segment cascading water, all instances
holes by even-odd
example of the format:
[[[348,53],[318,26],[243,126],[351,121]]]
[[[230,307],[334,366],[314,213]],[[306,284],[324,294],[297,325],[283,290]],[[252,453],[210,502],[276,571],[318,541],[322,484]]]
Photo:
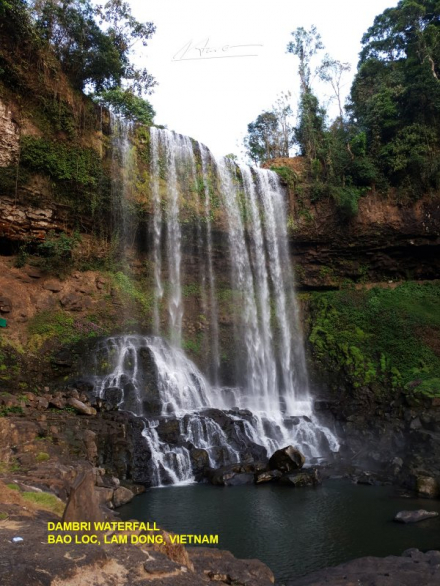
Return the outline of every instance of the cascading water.
[[[205,146],[170,131],[151,128],[150,155],[152,217],[151,228],[152,258],[154,266],[153,336],[120,336],[104,341],[98,352],[110,366],[111,373],[95,378],[96,393],[103,398],[118,389],[118,407],[145,419],[144,438],[151,455],[150,466],[152,485],[192,481],[197,462],[212,468],[241,461],[261,459],[283,446],[293,443],[309,458],[318,457],[325,451],[338,451],[338,441],[331,431],[320,424],[314,413],[309,391],[303,344],[288,249],[285,194],[276,174],[262,169],[251,169],[225,158],[216,161]],[[189,206],[190,194],[196,192],[195,246],[200,262],[198,268],[201,306],[209,322],[207,347],[210,383],[181,350],[186,302],[182,293],[188,268],[185,263],[185,235],[182,228],[182,209]],[[234,293],[234,345],[237,361],[234,387],[221,387],[219,374],[222,346],[216,290],[217,280],[226,276],[216,274],[212,229],[214,203],[223,210],[223,221],[228,237],[231,288]],[[171,343],[162,339],[165,334]]]

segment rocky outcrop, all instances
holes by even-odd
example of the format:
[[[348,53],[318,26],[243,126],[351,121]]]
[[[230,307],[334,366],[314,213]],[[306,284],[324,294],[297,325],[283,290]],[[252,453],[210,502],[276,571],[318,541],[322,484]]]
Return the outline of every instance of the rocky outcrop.
[[[440,271],[440,200],[438,196],[426,196],[416,201],[399,201],[399,194],[381,195],[371,192],[360,198],[357,214],[351,218],[344,217],[339,211],[334,200],[327,198],[312,201],[305,188],[301,191],[291,186],[289,193],[291,253],[295,261],[297,284],[304,289],[318,289],[339,288],[343,282],[375,282],[408,279],[429,279],[438,278]],[[304,165],[301,157],[271,161],[265,166],[290,167],[298,177],[304,176]]]
[[[49,231],[62,231],[65,226],[66,214],[62,207],[49,202],[44,206],[37,206],[12,199],[13,198],[1,196],[0,199],[0,237],[6,238],[13,241],[24,241],[43,240]]]
[[[14,165],[17,163],[19,154],[19,128],[9,107],[9,106],[0,99],[0,167],[9,167]]]
[[[367,557],[358,559],[330,568],[320,570],[302,578],[288,582],[286,586],[320,586],[324,584],[330,586],[339,586],[347,584],[368,584],[368,586],[415,586],[423,584],[431,586],[440,583],[440,551],[431,551],[424,553],[412,548],[403,553],[401,557],[391,556],[385,558]]]
[[[228,552],[205,548],[187,548],[182,544],[171,541],[172,534],[157,528],[154,532],[155,543],[144,543],[140,538],[147,537],[149,532],[137,529],[133,530],[100,532],[92,529],[97,510],[90,507],[85,494],[80,496],[83,486],[94,479],[87,475],[80,477],[64,516],[65,521],[92,522],[91,530],[67,533],[73,540],[65,543],[48,543],[48,522],[56,524],[61,518],[51,512],[34,507],[30,508],[29,501],[25,501],[18,490],[9,490],[0,480],[0,492],[2,496],[0,504],[0,529],[2,536],[2,545],[0,549],[0,564],[2,568],[1,586],[14,586],[18,584],[72,586],[79,584],[122,586],[160,584],[164,586],[193,586],[213,584],[239,584],[243,586],[269,586],[274,583],[273,574],[264,564],[256,560],[239,560]],[[66,535],[66,532],[50,531],[52,536]],[[18,542],[12,541],[18,534],[23,535]]]

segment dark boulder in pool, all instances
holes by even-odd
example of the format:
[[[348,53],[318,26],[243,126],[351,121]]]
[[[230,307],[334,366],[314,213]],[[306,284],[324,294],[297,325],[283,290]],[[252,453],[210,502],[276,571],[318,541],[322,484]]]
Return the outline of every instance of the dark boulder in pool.
[[[285,475],[280,479],[280,483],[286,485],[290,485],[294,487],[308,487],[320,485],[322,482],[318,469],[312,469],[310,470],[303,470],[299,472],[293,474]]]
[[[253,463],[238,463],[216,469],[207,468],[204,473],[209,482],[214,485],[225,486],[234,486],[246,484],[254,484],[255,480],[255,475],[264,470],[265,464],[260,462]]]
[[[305,462],[305,456],[297,449],[290,445],[275,452],[271,457],[268,464],[268,470],[278,470],[284,473],[289,473],[301,469]]]
[[[270,470],[256,475],[256,484],[260,484],[264,483],[278,480],[282,477],[282,473],[278,470]]]
[[[394,516],[394,521],[402,523],[413,523],[425,520],[430,518],[437,517],[439,513],[434,511],[428,511],[421,509],[420,510],[410,511],[401,511]]]

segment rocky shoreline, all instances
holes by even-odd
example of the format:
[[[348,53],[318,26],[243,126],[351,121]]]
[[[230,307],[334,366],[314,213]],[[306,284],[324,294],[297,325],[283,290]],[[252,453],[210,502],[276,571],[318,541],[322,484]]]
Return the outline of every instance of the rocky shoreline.
[[[274,576],[263,563],[251,560],[237,560],[231,553],[208,548],[186,548],[181,545],[171,545],[165,536],[164,548],[121,545],[47,544],[47,521],[58,519],[67,501],[72,500],[72,487],[80,476],[86,473],[90,476],[85,499],[76,502],[76,507],[91,519],[94,515],[92,502],[95,498],[101,518],[114,519],[114,509],[126,503],[145,490],[142,480],[148,456],[140,447],[142,420],[126,412],[112,411],[112,405],[92,403],[87,392],[69,387],[69,390],[44,393],[40,396],[30,393],[20,402],[22,413],[16,416],[12,411],[0,419],[0,458],[4,464],[1,473],[0,527],[2,531],[1,561],[5,586],[14,585],[25,576],[27,584],[67,586],[86,583],[77,581],[86,577],[89,585],[108,584],[160,584],[174,586],[186,586],[211,583],[233,584],[245,586],[264,586],[274,583]],[[282,482],[296,486],[313,486],[321,482],[321,477],[343,476],[358,484],[373,484],[390,483],[400,477],[358,468],[346,458],[317,468],[303,468],[304,457],[293,449],[279,450],[267,464],[241,464],[208,472],[206,476],[212,484],[231,486],[247,483]],[[362,558],[334,568],[325,569],[289,583],[289,586],[337,585],[365,579],[371,586],[386,584],[419,585],[421,575],[428,585],[436,583],[440,570],[440,553],[410,551],[401,557],[379,558]],[[53,500],[42,509],[34,502],[31,508],[23,497],[28,494],[49,495]],[[423,485],[417,484],[418,495],[435,496],[428,488],[437,488],[428,481]],[[3,408],[12,409],[17,398],[3,395],[0,399]],[[64,518],[79,520],[78,513],[67,513],[69,506],[64,512]],[[23,544],[15,544],[10,540],[17,535],[25,535]]]

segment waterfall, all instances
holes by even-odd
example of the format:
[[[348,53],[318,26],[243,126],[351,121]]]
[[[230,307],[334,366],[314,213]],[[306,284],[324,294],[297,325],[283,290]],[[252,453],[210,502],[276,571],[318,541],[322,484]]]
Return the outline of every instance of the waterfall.
[[[238,165],[228,158],[215,160],[205,146],[168,130],[152,128],[150,136],[150,186],[152,219],[150,225],[151,254],[154,276],[154,299],[152,315],[152,336],[123,336],[110,338],[102,342],[97,353],[108,366],[108,372],[95,377],[95,392],[103,399],[118,391],[118,407],[144,419],[145,424],[143,434],[150,457],[149,461],[151,482],[156,485],[191,481],[201,465],[213,468],[241,461],[257,460],[288,444],[296,445],[309,459],[339,449],[337,438],[316,418],[310,393],[287,235],[286,195],[277,175],[270,171]],[[189,318],[185,318],[185,287],[198,279],[199,303],[206,320],[206,376],[183,352]],[[225,343],[222,339],[217,284],[228,279],[233,296],[233,341],[228,341],[236,360],[233,387],[222,382],[221,358]],[[218,274],[213,234],[216,221],[226,233],[226,263]],[[189,257],[192,241],[198,265]]]

